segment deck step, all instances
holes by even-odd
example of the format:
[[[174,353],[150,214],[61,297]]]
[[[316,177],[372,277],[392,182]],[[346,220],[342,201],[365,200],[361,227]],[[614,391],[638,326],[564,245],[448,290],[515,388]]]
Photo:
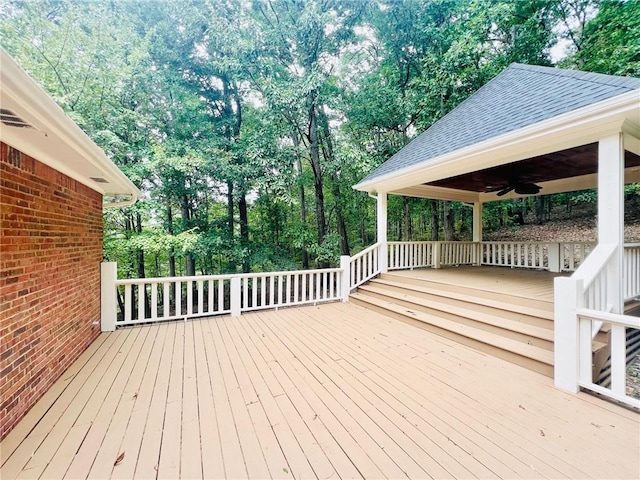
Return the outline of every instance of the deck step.
[[[467,289],[455,291],[442,288],[442,284],[431,282],[422,281],[423,285],[418,285],[385,278],[372,279],[369,283],[373,285],[387,286],[397,292],[409,292],[420,297],[452,305],[462,302],[471,305],[479,311],[484,311],[510,318],[516,318],[523,322],[541,326],[546,326],[552,329],[553,311],[546,308],[537,308],[523,305],[516,300],[510,301],[487,298],[487,292],[475,289]]]
[[[393,302],[411,308],[418,309],[423,312],[440,316],[468,324],[487,331],[505,331],[527,343],[534,345],[539,342],[542,347],[552,350],[554,335],[552,322],[538,319],[544,326],[534,324],[536,317],[529,317],[527,321],[520,321],[521,315],[513,314],[514,318],[509,318],[509,312],[501,309],[498,316],[497,310],[492,311],[482,305],[457,302],[438,301],[406,293],[413,291],[408,289],[404,292],[393,289],[379,287],[379,283],[372,282],[368,285],[362,286],[360,290],[381,299]]]
[[[501,334],[464,321],[462,317],[454,318],[440,314],[430,313],[389,300],[376,297],[371,291],[367,292],[362,288],[349,298],[355,303],[385,314],[432,332],[520,365],[551,377],[553,373],[553,352],[547,347],[530,344],[525,341]]]

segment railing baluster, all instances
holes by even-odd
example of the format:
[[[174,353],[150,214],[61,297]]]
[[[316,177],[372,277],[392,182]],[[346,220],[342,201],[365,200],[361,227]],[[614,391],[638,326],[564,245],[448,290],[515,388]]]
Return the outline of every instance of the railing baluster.
[[[158,315],[158,285],[155,281],[151,285],[151,319],[156,319]]]
[[[128,283],[125,287],[125,291],[124,312],[124,321],[131,321],[132,311],[132,286]]]
[[[187,284],[187,316],[191,316],[193,313],[193,282],[190,280],[186,282]]]
[[[168,318],[170,315],[171,300],[170,291],[170,283],[165,281],[163,284],[163,317]]]
[[[208,313],[212,313],[215,312],[215,306],[214,302],[215,294],[215,280],[210,278],[207,282],[207,298],[208,296],[207,311]]]
[[[182,314],[182,282],[180,281],[176,281],[175,284],[175,316],[181,316]]]
[[[146,294],[146,288],[145,283],[137,283],[138,293],[138,321],[146,318],[145,312]]]
[[[220,279],[217,281],[218,285],[218,289],[217,308],[219,312],[225,310],[225,304],[224,306],[225,301],[224,282],[224,280]]]
[[[204,311],[204,284],[202,280],[198,280],[197,282],[198,300],[198,313],[203,313]]]

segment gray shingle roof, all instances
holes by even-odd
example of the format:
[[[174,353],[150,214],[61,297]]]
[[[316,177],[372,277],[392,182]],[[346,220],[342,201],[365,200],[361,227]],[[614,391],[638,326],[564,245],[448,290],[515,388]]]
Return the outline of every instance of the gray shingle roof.
[[[366,177],[363,182],[424,162],[460,149],[554,117],[640,88],[640,79],[513,63],[501,73],[412,141]]]

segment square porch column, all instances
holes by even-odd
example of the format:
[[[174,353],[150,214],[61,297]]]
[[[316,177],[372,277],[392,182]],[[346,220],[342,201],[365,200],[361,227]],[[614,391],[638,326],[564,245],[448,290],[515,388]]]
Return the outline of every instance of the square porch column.
[[[380,273],[386,273],[388,269],[387,240],[387,192],[378,192],[376,199],[376,212],[377,242],[379,245],[379,251],[378,264]]]
[[[624,152],[623,135],[621,132],[598,140],[598,213],[597,238],[598,244],[612,244],[617,246],[616,259],[611,262],[607,274],[608,278],[607,301],[613,308],[612,313],[623,313],[624,305],[622,278],[622,271],[624,243]]]
[[[483,215],[483,204],[480,202],[473,202],[473,226],[472,224],[473,231],[473,235],[472,239],[475,245],[474,248],[474,255],[473,264],[477,266],[482,265],[482,248],[481,241],[482,243],[483,225],[482,221]]]

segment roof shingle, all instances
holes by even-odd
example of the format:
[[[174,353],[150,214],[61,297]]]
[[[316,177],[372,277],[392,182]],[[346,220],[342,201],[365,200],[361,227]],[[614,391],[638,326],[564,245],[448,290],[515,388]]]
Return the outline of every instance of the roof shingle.
[[[607,75],[595,73],[513,63],[501,73],[412,141],[366,177],[362,182],[368,181],[438,157],[472,145],[578,109],[640,88],[640,79]]]

